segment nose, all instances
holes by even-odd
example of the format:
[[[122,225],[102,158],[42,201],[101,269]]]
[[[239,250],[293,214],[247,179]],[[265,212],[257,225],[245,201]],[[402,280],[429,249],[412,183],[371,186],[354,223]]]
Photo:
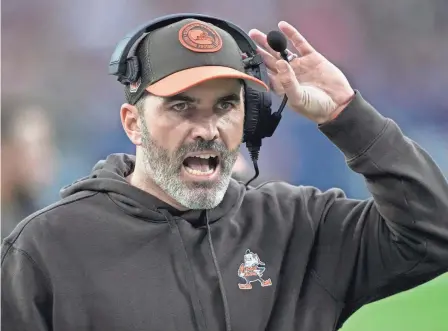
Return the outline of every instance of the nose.
[[[199,123],[195,124],[195,126],[192,132],[193,139],[196,140],[200,140],[211,141],[215,140],[219,138],[219,133],[218,128],[214,119],[205,119],[203,120]]]

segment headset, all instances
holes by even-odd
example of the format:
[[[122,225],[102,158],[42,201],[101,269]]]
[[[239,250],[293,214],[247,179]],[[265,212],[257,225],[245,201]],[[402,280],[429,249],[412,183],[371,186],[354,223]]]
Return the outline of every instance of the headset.
[[[109,63],[109,74],[116,76],[118,81],[125,85],[136,82],[139,77],[139,61],[134,53],[140,41],[150,32],[184,19],[197,19],[214,25],[229,33],[237,43],[244,56],[243,62],[246,73],[264,82],[269,87],[269,80],[267,68],[257,50],[257,46],[253,41],[241,28],[230,22],[207,15],[188,13],[182,13],[160,17],[141,26],[125,36],[117,45]],[[262,139],[272,136],[281,119],[281,113],[284,107],[283,103],[279,110],[273,114],[271,109],[272,103],[270,92],[259,92],[244,85],[245,101],[245,113],[243,142],[247,147],[255,169],[255,176],[247,182],[246,186],[259,176],[258,162],[259,152],[262,145]]]

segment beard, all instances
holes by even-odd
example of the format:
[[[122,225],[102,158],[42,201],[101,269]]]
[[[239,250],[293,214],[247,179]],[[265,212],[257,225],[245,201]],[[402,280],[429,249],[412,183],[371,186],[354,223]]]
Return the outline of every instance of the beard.
[[[158,144],[155,139],[151,136],[144,120],[142,118],[142,143],[144,158],[145,170],[150,179],[167,194],[183,206],[190,209],[211,209],[216,207],[223,199],[229,185],[234,165],[237,159],[239,152],[239,144],[235,150],[229,150],[222,142],[199,140],[193,143],[183,145],[176,151],[172,153]],[[219,153],[219,177],[217,181],[205,181],[187,182],[182,180],[181,173],[185,158],[188,153],[204,151],[213,151]]]

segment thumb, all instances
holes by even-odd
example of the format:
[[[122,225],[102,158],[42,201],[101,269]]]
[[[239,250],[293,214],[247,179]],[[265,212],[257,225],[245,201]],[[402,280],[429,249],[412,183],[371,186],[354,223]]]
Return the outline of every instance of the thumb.
[[[283,88],[285,93],[288,97],[289,101],[293,104],[297,104],[301,98],[301,90],[300,85],[291,66],[284,60],[280,60],[276,62],[278,74],[278,78]]]

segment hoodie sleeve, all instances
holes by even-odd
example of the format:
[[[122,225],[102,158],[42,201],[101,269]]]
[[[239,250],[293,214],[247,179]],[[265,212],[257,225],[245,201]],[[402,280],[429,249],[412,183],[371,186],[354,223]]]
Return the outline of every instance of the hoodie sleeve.
[[[47,331],[51,330],[51,314],[52,308],[51,297],[51,293],[47,279],[29,255],[25,252],[17,248],[5,241],[2,247],[1,280],[1,315],[2,329],[10,331]]]
[[[364,201],[347,199],[342,191],[335,189],[324,192],[309,187],[303,190],[308,208],[308,212],[316,230],[316,247],[313,263],[314,273],[320,283],[343,307],[339,324],[346,320],[351,314],[363,305],[414,287],[432,279],[448,270],[448,184],[438,167],[426,152],[403,134],[393,121],[382,116],[357,93],[356,97],[337,119],[319,127],[321,131],[342,151],[350,168],[364,177],[372,198]]]

